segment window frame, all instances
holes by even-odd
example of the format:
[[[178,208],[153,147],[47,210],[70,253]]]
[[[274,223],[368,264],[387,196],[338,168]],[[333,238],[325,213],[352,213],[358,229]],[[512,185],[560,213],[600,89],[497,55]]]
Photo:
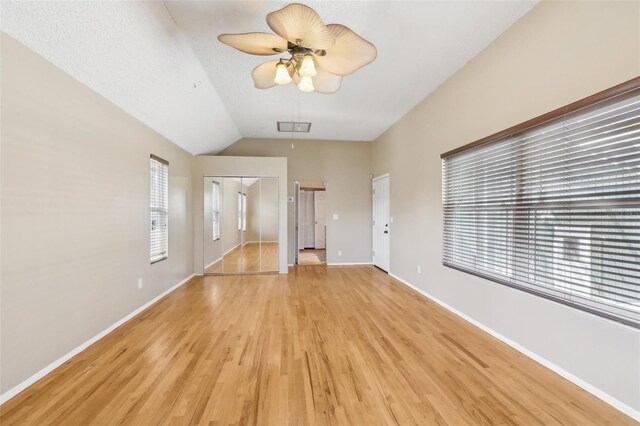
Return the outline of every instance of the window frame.
[[[237,224],[239,232],[246,232],[247,222],[247,194],[241,191],[238,191],[238,201],[237,199],[238,207],[238,213]]]
[[[534,207],[522,207],[518,200],[522,201],[523,184],[518,177],[514,177],[511,197],[516,199],[511,219],[496,222],[511,234],[502,239],[505,269],[521,276],[514,277],[485,270],[486,265],[476,265],[477,260],[455,261],[457,244],[461,244],[470,236],[477,235],[485,227],[479,227],[477,213],[469,221],[463,216],[461,231],[454,229],[461,226],[446,222],[452,218],[451,208],[455,209],[455,202],[447,201],[448,191],[467,191],[476,184],[463,183],[465,189],[459,189],[459,183],[446,182],[453,175],[445,177],[445,162],[450,158],[466,151],[476,151],[480,156],[489,154],[482,151],[484,147],[497,142],[505,142],[510,138],[516,140],[512,157],[507,157],[512,164],[517,164],[525,153],[520,151],[522,143],[518,143],[517,138],[535,133],[546,126],[562,122],[563,143],[567,143],[564,135],[565,121],[568,117],[600,110],[600,103],[634,98],[640,95],[640,76],[624,83],[471,143],[441,154],[442,164],[443,242],[443,266],[486,279],[621,323],[640,329],[640,318],[637,301],[617,301],[615,296],[605,296],[606,291],[611,291],[611,284],[603,281],[602,268],[612,268],[608,262],[617,262],[616,256],[626,256],[615,252],[610,254],[614,258],[605,262],[585,264],[584,251],[590,255],[594,249],[605,260],[608,253],[597,244],[603,242],[591,235],[594,224],[590,222],[577,225],[570,219],[554,219],[554,212],[560,207],[552,207],[536,206],[529,192],[527,202]],[[593,197],[598,195],[598,183],[587,180],[579,190]],[[633,277],[628,283],[631,300],[638,300],[636,295],[640,287],[637,283],[637,277]],[[573,210],[570,203],[568,211],[580,211],[588,221],[592,215],[603,214],[595,209]],[[624,231],[618,230],[615,219],[610,219],[608,235],[624,235]],[[591,295],[575,297],[575,286],[582,287],[581,293]],[[472,253],[475,259],[479,259],[480,252],[472,247],[468,252]],[[542,251],[548,254],[539,254],[538,244],[547,245]],[[626,208],[638,209],[638,205],[635,201]],[[576,262],[582,265],[576,267],[562,263]],[[523,267],[527,262],[534,264],[528,269]],[[535,276],[525,275],[522,279],[523,270]],[[526,286],[527,279],[536,285]],[[612,203],[613,209],[622,209],[617,205]],[[607,274],[615,277],[615,273],[608,270]],[[474,204],[473,210],[483,210]],[[629,242],[629,252],[635,243]],[[568,235],[576,230],[578,236]],[[522,256],[523,250],[528,251],[528,255]],[[578,191],[569,186],[568,191]],[[565,149],[563,145],[553,149]],[[608,104],[603,103],[605,112]],[[565,229],[570,225],[572,232]],[[635,188],[633,194],[640,193]],[[525,209],[519,212],[516,207]],[[616,160],[610,160],[617,166]],[[540,174],[544,178],[550,175]],[[551,219],[545,219],[547,213]],[[497,194],[505,190],[499,189]],[[518,231],[514,230],[517,223]]]
[[[221,238],[221,224],[220,220],[222,208],[222,197],[221,186],[220,182],[212,181],[212,242],[219,241]]]
[[[168,259],[169,255],[169,166],[169,162],[151,153],[149,166],[150,168],[150,179],[149,198],[150,202],[149,211],[149,260],[151,265]],[[154,215],[165,215],[165,233],[163,245],[165,249],[163,253],[157,254],[152,253],[156,229],[154,229]],[[160,177],[155,176],[155,180],[160,179],[161,190],[162,194],[156,197],[154,192],[157,187],[154,177],[154,171],[159,169],[161,174]],[[153,205],[156,198],[160,199],[160,206]]]

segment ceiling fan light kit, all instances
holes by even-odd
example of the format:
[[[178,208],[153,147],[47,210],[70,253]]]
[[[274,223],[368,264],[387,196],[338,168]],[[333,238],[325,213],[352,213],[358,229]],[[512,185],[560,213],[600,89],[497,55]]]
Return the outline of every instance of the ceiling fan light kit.
[[[376,59],[377,53],[375,46],[345,26],[338,24],[325,25],[317,13],[310,7],[295,3],[287,6],[282,9],[268,14],[266,20],[268,25],[277,35],[265,33],[227,34],[219,35],[218,40],[244,53],[263,56],[288,53],[290,57],[261,64],[252,71],[252,77],[256,88],[265,89],[280,85],[286,85],[293,81],[302,92],[335,93],[340,87],[343,76],[351,74]]]

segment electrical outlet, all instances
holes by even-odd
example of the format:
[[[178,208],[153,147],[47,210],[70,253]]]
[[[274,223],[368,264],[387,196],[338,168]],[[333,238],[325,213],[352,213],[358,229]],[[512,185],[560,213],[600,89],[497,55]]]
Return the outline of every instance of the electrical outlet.
[[[417,273],[420,274],[421,274],[421,265],[418,265],[417,268]]]
[[[138,289],[141,289],[143,286],[143,278],[139,278],[138,281]]]
[[[342,256],[342,250],[338,250],[338,256]]]
[[[337,220],[339,220],[339,214],[335,214],[334,212],[333,216],[332,216],[334,221]]]

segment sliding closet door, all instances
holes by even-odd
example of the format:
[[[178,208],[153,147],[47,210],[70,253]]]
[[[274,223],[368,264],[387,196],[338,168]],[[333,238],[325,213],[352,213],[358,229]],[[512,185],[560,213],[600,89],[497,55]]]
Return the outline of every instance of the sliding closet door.
[[[242,273],[255,273],[261,271],[260,259],[261,257],[261,178],[255,178],[243,177],[242,181],[246,196],[244,196],[240,205],[242,220],[242,230],[241,234],[242,246]]]
[[[222,193],[223,189],[223,177],[205,177],[203,181],[204,220],[203,225],[203,255],[204,273],[209,274],[219,274],[223,273],[223,257],[224,251],[222,237],[224,225],[223,224],[223,197]]]
[[[204,274],[248,274],[266,272],[277,272],[279,268],[279,193],[278,178],[238,177],[204,177],[203,185],[204,217],[203,229],[204,235],[203,256]]]
[[[230,274],[242,272],[243,251],[243,234],[246,228],[246,224],[245,217],[243,213],[243,207],[246,203],[246,196],[247,192],[241,178],[233,177],[225,177],[223,180],[223,243],[223,273]]]
[[[276,272],[280,269],[278,268],[279,238],[279,196],[278,192],[279,188],[278,182],[278,178],[261,178],[260,218],[261,222],[260,236],[261,246],[261,251],[260,268],[261,272]]]

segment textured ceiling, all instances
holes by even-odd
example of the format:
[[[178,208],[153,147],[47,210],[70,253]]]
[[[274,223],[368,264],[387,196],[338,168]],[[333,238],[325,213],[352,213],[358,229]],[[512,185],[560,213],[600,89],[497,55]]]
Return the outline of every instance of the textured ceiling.
[[[289,137],[289,134],[276,132],[276,121],[311,121],[313,125],[309,134],[295,134],[296,138],[350,140],[373,140],[388,128],[492,41],[533,6],[536,2],[508,1],[417,1],[409,2],[387,1],[313,1],[304,3],[317,11],[326,24],[341,23],[376,45],[379,54],[376,61],[344,79],[340,90],[334,94],[302,93],[292,85],[263,90],[255,89],[250,75],[253,67],[277,57],[263,57],[244,54],[217,41],[217,36],[223,33],[272,32],[265,22],[266,13],[285,7],[289,2],[245,2],[241,1],[209,2],[176,1],[166,3],[182,32],[190,39],[194,50],[241,133],[244,137],[267,138]]]
[[[1,29],[6,32],[84,84],[102,95],[144,123],[186,150],[194,154],[220,150],[242,137],[185,37],[176,26],[163,2],[107,2],[103,1],[49,2],[17,2],[1,0]]]
[[[196,1],[140,2],[135,1],[55,2],[17,2],[2,0],[0,25],[3,31],[20,41],[75,78],[191,153],[217,153],[241,137],[273,138],[290,136],[276,131],[276,121],[312,121],[311,133],[295,135],[299,138],[348,140],[373,140],[478,53],[534,5],[536,1],[424,1],[403,2],[397,1],[336,1],[304,2],[316,10],[326,23],[344,24],[377,46],[378,60],[343,80],[341,89],[335,94],[301,93],[292,85],[264,90],[254,89],[250,74],[255,66],[274,57],[260,57],[243,54],[217,41],[218,34],[270,30],[265,21],[265,14],[285,6],[287,2]]]

